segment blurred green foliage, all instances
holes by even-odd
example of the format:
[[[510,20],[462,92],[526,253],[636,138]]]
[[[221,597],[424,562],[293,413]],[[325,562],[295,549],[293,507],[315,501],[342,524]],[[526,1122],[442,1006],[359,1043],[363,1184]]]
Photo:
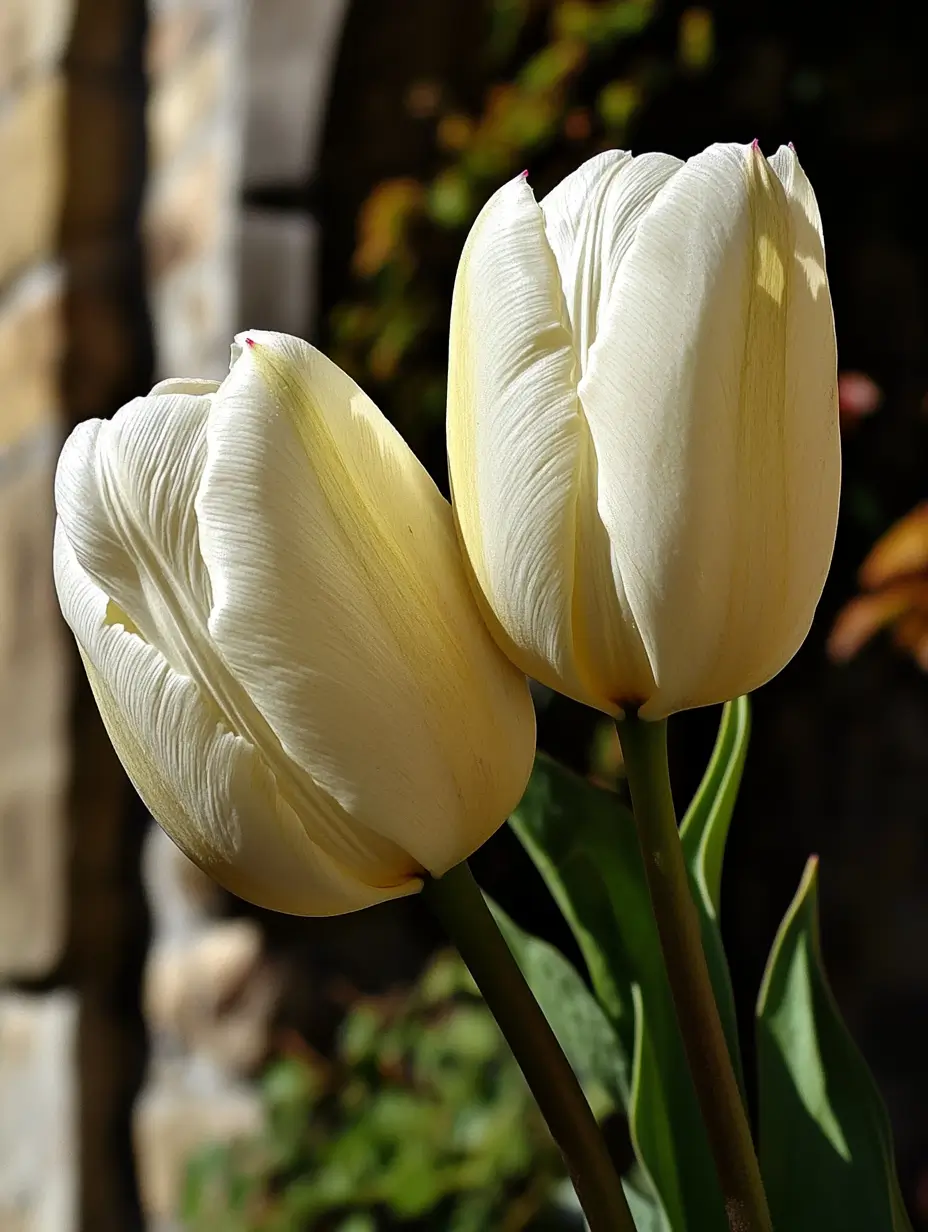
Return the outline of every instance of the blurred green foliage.
[[[372,1232],[397,1226],[457,1232],[504,1232],[577,1227],[576,1215],[557,1206],[563,1189],[560,1157],[508,1049],[461,961],[451,954],[441,954],[407,995],[359,1001],[344,1018],[334,1059],[328,1061],[307,1050],[276,1061],[264,1076],[266,1131],[259,1139],[210,1148],[190,1162],[181,1216],[191,1232]]]
[[[447,108],[413,90],[412,107],[433,112],[436,171],[429,177],[402,176],[377,183],[360,210],[352,268],[354,288],[330,313],[327,347],[334,359],[366,388],[412,441],[425,424],[437,422],[444,412],[446,340],[454,271],[467,230],[484,202],[499,185],[531,163],[531,181],[538,195],[594,152],[626,143],[629,125],[643,104],[677,74],[697,74],[712,65],[715,26],[708,8],[686,8],[680,17],[676,63],[644,53],[638,43],[657,13],[655,0],[488,0],[482,104],[472,112]]]

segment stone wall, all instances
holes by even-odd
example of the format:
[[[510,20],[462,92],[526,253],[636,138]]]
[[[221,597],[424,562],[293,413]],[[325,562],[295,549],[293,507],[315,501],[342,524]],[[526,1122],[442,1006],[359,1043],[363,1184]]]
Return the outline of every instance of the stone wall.
[[[317,228],[307,205],[345,0],[152,0],[148,39],[150,167],[143,224],[158,376],[223,376],[228,367],[230,341],[237,330],[255,326],[311,336],[313,323]],[[187,1161],[202,1146],[255,1132],[261,1124],[261,1104],[251,1077],[265,1055],[278,983],[264,952],[261,929],[255,920],[223,918],[227,902],[155,827],[146,840],[144,864],[153,933],[145,975],[144,1002],[151,1047],[147,1081],[136,1105],[134,1132],[141,1199],[152,1232],[171,1232],[179,1227],[176,1214]]]
[[[40,986],[60,963],[66,939],[67,669],[50,576],[52,519],[51,481],[60,428],[57,370],[62,344],[63,295],[58,243],[64,183],[64,80],[61,66],[72,18],[71,0],[5,0],[0,9],[0,369],[0,1232],[69,1232],[76,1227],[77,1195],[75,1112],[76,1001],[65,991],[23,991],[24,985]]]
[[[255,1130],[261,1110],[250,1076],[263,1057],[277,988],[256,921],[224,918],[228,905],[154,827],[142,845],[146,822],[107,741],[55,603],[50,569],[54,463],[63,435],[77,420],[110,414],[158,375],[222,376],[233,332],[252,325],[311,336],[314,323],[318,226],[309,208],[327,98],[346,0],[70,0],[0,0],[0,440],[0,1232],[121,1232],[175,1228],[178,1193],[188,1156],[204,1142]]]

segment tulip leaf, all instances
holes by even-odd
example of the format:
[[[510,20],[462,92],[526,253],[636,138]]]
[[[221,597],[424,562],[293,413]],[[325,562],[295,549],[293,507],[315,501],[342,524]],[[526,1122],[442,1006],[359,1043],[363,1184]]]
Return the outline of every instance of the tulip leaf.
[[[634,984],[632,991],[635,1008],[635,1047],[629,1113],[631,1136],[637,1159],[650,1161],[650,1168],[642,1162],[642,1178],[654,1192],[660,1191],[662,1197],[655,1203],[667,1228],[683,1228],[687,1226],[683,1199],[674,1158],[675,1145],[672,1134],[672,1111],[648,1026],[648,1017],[640,987]]]
[[[623,1178],[623,1187],[637,1232],[670,1232],[671,1226],[663,1206],[650,1179],[637,1162]]]
[[[775,1227],[797,1232],[819,1232],[824,1228],[840,1228],[844,1232],[911,1232],[895,1173],[889,1120],[872,1076],[845,1025],[825,975],[821,953],[817,905],[817,860],[808,863],[798,890],[777,934],[764,976],[757,1007],[760,1150],[761,1165]]]
[[[743,1092],[744,1086],[733,991],[719,924],[722,868],[725,846],[741,781],[750,736],[750,706],[747,696],[725,704],[714,750],[701,783],[691,802],[680,828],[681,840],[701,921],[703,944],[731,1058]]]
[[[494,902],[488,898],[488,902],[504,937],[561,1046],[597,1112],[601,1114],[627,1105],[630,1077],[626,1057],[615,1030],[596,999],[570,961],[553,945],[524,931]]]
[[[678,1030],[632,816],[614,793],[600,789],[539,753],[530,783],[510,823],[538,868],[571,927],[586,962],[596,995],[612,1024],[625,1057],[626,1072],[636,1074],[627,1108],[631,1134],[640,1152],[639,1161],[668,1213],[667,1227],[674,1232],[720,1232],[727,1227],[723,1203]]]

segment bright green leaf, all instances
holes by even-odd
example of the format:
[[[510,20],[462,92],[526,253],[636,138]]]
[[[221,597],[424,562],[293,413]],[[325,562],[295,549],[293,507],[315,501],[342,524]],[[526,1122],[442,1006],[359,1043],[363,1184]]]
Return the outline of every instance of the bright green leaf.
[[[675,1157],[676,1149],[672,1128],[673,1107],[649,1030],[648,1014],[639,985],[634,985],[632,990],[636,1014],[635,1047],[629,1120],[636,1157],[641,1161],[642,1179],[653,1191],[659,1191],[662,1198],[654,1203],[664,1225],[671,1229],[687,1227],[683,1195],[681,1191]]]
[[[734,1067],[743,1091],[744,1087],[733,992],[719,925],[722,868],[726,843],[744,767],[750,732],[750,705],[746,696],[725,704],[714,750],[706,771],[681,825],[681,840],[701,921],[702,937],[714,990]]]
[[[825,1228],[851,1232],[911,1232],[896,1179],[889,1121],[877,1089],[864,1060],[846,1028],[824,972],[820,944],[817,905],[817,860],[812,858],[777,934],[761,987],[757,1011],[761,1165],[775,1226],[793,1232],[820,1232]]]

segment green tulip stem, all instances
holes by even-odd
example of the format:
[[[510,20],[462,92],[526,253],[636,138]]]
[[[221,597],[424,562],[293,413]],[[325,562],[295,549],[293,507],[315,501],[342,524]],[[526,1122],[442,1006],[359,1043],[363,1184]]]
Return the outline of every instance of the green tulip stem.
[[[511,1049],[564,1158],[591,1232],[636,1232],[621,1182],[608,1153],[603,1137],[577,1079],[543,1013],[528,986],[466,862],[460,863],[439,879],[427,879],[422,893],[462,956]]]
[[[667,755],[667,720],[652,722],[629,716],[617,723],[649,890],[682,1039],[722,1190],[731,1232],[771,1232],[772,1224],[749,1125],[729,1053],[702,944],[700,922],[691,891],[671,793]]]

